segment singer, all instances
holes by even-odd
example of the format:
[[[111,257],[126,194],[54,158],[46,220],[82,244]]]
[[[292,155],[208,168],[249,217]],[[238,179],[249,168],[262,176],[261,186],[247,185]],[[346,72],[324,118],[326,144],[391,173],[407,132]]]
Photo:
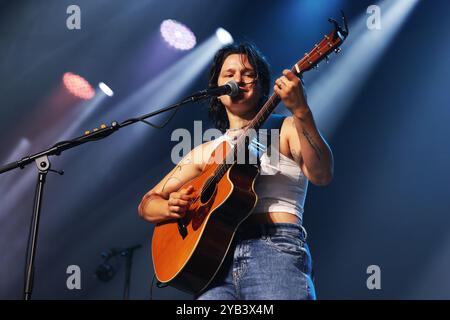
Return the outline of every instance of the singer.
[[[306,241],[307,233],[302,225],[304,206],[308,182],[322,186],[329,184],[333,175],[333,157],[330,148],[318,130],[304,92],[302,81],[289,70],[284,70],[283,75],[276,80],[273,89],[292,114],[280,122],[279,161],[277,168],[269,164],[267,155],[263,154],[260,159],[260,171],[266,174],[258,176],[255,185],[258,201],[251,214],[240,226],[224,262],[211,283],[194,297],[201,300],[238,299],[258,300],[263,299],[316,299],[313,281],[311,256]],[[261,53],[250,43],[230,45],[219,50],[215,56],[211,67],[208,88],[223,86],[233,80],[239,85],[239,93],[233,96],[227,94],[211,98],[209,116],[217,128],[223,132],[223,137],[205,143],[195,148],[170,172],[144,196],[138,208],[139,214],[142,218],[155,224],[183,217],[192,197],[192,187],[180,190],[181,186],[201,174],[212,152],[219,142],[226,138],[231,143],[244,131],[268,97],[271,83],[268,63]]]

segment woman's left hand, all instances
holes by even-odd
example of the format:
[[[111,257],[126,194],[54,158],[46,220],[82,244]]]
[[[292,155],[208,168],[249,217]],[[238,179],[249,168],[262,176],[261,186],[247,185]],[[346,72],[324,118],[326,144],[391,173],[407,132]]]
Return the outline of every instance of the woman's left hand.
[[[309,106],[308,106],[304,92],[304,89],[301,81],[294,73],[289,70],[285,69],[283,72],[283,76],[279,77],[275,82],[274,90],[276,94],[280,97],[285,105],[295,116],[300,117],[305,114],[309,112]]]

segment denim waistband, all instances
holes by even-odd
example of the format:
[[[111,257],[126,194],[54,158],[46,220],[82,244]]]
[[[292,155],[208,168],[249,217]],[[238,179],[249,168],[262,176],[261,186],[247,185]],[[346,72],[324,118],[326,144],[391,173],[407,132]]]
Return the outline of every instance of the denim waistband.
[[[260,224],[247,224],[243,223],[237,230],[237,234],[240,239],[260,238],[270,236],[276,235],[291,234],[298,235],[300,239],[305,243],[307,238],[307,233],[304,227],[301,225],[289,223],[282,223]]]

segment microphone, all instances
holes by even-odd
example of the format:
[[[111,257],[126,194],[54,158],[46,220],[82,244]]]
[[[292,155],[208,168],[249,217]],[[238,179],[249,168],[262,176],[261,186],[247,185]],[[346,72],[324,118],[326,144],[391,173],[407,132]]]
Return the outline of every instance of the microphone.
[[[236,97],[240,92],[241,91],[236,81],[232,80],[225,84],[225,85],[213,88],[211,88],[199,91],[192,96],[197,97],[208,97],[215,96],[228,95],[232,97]]]

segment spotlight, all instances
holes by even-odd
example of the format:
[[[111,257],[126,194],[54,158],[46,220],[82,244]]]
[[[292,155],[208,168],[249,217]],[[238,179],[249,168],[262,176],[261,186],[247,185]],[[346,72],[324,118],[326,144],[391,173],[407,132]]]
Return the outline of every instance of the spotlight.
[[[196,44],[196,38],[192,31],[187,27],[181,23],[174,20],[169,19],[163,21],[160,28],[160,31],[163,38],[170,46],[179,50],[189,50],[193,48]]]
[[[66,89],[73,95],[81,99],[85,100],[89,100],[93,98],[95,94],[94,90],[87,80],[80,76],[70,72],[66,72],[63,76],[63,82]]]
[[[104,83],[102,82],[100,82],[98,86],[99,86],[99,87],[102,91],[104,93],[108,96],[111,97],[115,94],[114,93],[112,89]]]
[[[343,45],[343,55],[329,66],[329,70],[318,77],[308,88],[308,100],[315,109],[315,118],[320,127],[324,128],[324,132],[329,135],[333,132],[344,118],[349,109],[353,106],[352,102],[357,96],[370,75],[375,69],[377,64],[389,48],[403,25],[419,0],[397,1],[384,0],[379,1],[378,5],[383,13],[382,20],[382,29],[374,31],[368,30],[367,23],[367,15],[365,11],[350,27],[350,36]],[[351,86],[353,90],[346,90]]]
[[[225,45],[232,43],[234,41],[230,33],[224,29],[222,28],[218,28],[216,31],[216,35],[220,42]]]

